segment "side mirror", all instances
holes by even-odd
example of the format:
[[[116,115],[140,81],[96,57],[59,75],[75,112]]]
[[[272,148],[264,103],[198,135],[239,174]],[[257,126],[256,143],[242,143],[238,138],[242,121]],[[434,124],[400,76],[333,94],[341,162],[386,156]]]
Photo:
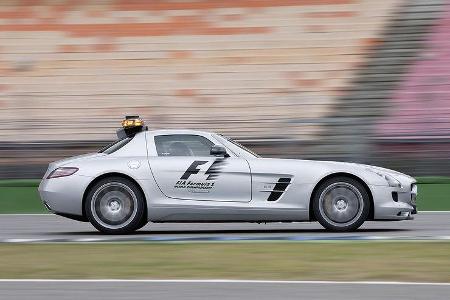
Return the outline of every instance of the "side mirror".
[[[221,145],[213,145],[210,150],[210,155],[219,156],[228,157],[230,156],[226,151],[225,147]]]

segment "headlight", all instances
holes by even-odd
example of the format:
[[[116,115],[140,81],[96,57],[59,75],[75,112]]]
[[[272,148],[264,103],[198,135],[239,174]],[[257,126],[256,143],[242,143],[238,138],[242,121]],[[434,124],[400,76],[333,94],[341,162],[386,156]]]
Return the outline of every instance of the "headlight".
[[[370,168],[366,169],[372,172],[385,179],[390,187],[396,187],[400,188],[402,187],[400,181],[397,180],[397,179],[390,175],[381,171],[374,169]]]
[[[47,179],[63,177],[69,176],[77,172],[79,169],[75,167],[61,167],[54,170],[48,175]]]

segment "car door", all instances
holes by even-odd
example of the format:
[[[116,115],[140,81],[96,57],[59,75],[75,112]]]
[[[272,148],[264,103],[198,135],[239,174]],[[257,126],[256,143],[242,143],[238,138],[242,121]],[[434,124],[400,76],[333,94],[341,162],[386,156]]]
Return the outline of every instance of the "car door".
[[[211,146],[218,143],[205,136],[194,134],[159,134],[148,138],[149,147],[154,147],[154,154],[149,156],[150,167],[156,182],[163,193],[168,197],[185,200],[249,202],[251,198],[251,176],[248,163],[245,159],[237,157],[231,152],[229,157],[210,155]]]

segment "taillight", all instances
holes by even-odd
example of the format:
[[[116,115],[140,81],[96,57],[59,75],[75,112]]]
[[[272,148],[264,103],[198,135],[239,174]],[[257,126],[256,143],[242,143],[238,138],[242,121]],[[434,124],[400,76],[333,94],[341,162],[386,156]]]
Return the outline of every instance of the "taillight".
[[[75,167],[61,167],[54,170],[48,175],[47,179],[63,177],[69,176],[77,172],[79,169]]]

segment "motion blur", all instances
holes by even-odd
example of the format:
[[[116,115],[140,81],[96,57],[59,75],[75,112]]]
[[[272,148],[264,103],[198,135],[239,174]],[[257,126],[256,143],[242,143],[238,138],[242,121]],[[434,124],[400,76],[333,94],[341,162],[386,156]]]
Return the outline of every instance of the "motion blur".
[[[449,175],[450,98],[449,81],[450,6],[443,1],[357,1],[339,0],[317,1],[255,1],[251,0],[231,1],[194,0],[190,1],[62,1],[1,1],[0,9],[0,176],[4,178],[36,178],[42,176],[47,162],[66,156],[96,150],[112,140],[118,123],[124,114],[140,114],[152,128],[189,128],[215,131],[233,137],[262,155],[351,161],[377,164],[415,175]]]
[[[449,299],[450,290],[450,63],[450,1],[441,0],[25,0],[0,0],[0,299],[257,299],[346,299]],[[317,215],[348,224],[338,215],[350,204],[361,209],[354,213],[358,219],[376,199],[363,188],[343,189],[360,184],[351,178],[340,179],[340,185],[329,179],[326,184],[337,188],[323,194],[337,203],[337,214],[309,215],[321,206],[302,205],[305,223],[185,223],[171,224],[152,222],[144,227],[150,209],[143,210],[145,197],[133,198],[140,190],[121,177],[97,182],[101,193],[73,193],[75,184],[60,185],[68,176],[91,168],[65,166],[51,171],[47,192],[54,195],[52,206],[77,203],[78,215],[64,210],[66,217],[80,216],[90,209],[101,222],[114,229],[126,224],[138,231],[130,235],[99,235],[89,223],[78,222],[49,214],[39,198],[38,185],[50,162],[82,153],[96,152],[116,139],[116,131],[126,116],[141,116],[150,131],[157,129],[194,129],[226,135],[264,157],[271,157],[356,162],[389,168],[414,176],[403,183],[384,174],[385,169],[369,170],[389,190],[380,197],[391,202],[396,218],[409,218],[416,206],[403,210],[398,189],[408,190],[407,201],[418,205],[414,222],[367,222],[355,232],[328,232],[311,219]],[[256,177],[247,176],[248,192],[242,207],[251,207],[259,192],[262,207],[278,205],[294,215],[297,195],[292,193],[293,205],[276,202],[292,180],[283,174],[295,165],[267,159],[282,173],[271,188],[264,178],[261,189],[249,190]],[[178,182],[193,162],[187,162],[170,187],[184,188]],[[235,182],[224,187],[224,194],[239,191]],[[97,214],[97,203],[106,203],[106,214]],[[307,168],[296,167],[299,177],[310,175]],[[223,147],[208,148],[225,157]],[[125,120],[124,125],[137,125],[137,121]],[[129,161],[126,167],[133,169],[137,161]],[[382,201],[379,211],[387,208]]]

